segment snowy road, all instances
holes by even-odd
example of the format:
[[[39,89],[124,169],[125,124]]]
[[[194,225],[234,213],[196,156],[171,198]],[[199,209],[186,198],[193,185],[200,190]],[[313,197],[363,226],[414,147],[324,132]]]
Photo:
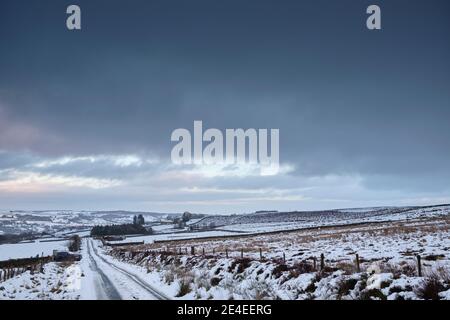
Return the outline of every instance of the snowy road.
[[[99,300],[121,300],[121,297],[117,290],[111,281],[99,267],[94,257],[92,245],[90,240],[86,242],[87,248],[87,252],[89,256],[89,264],[90,270],[97,276],[93,277],[95,283],[94,285],[96,297]]]
[[[87,238],[86,243],[87,254],[89,261],[89,272],[91,272],[89,278],[94,282],[93,286],[95,290],[95,299],[104,299],[117,300],[121,299],[150,300],[164,300],[169,298],[157,290],[145,281],[141,276],[130,271],[121,266],[119,262],[116,263],[112,261],[112,258],[106,258],[99,252],[93,240]]]

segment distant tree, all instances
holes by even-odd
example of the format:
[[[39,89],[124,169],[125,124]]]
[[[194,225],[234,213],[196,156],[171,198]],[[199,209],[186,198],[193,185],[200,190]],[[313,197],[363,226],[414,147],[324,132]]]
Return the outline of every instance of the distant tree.
[[[137,216],[137,224],[142,225],[146,224],[145,223],[145,220],[142,214],[139,214],[138,218]]]
[[[133,224],[136,225],[137,223],[137,217],[138,216],[134,215],[133,220]]]
[[[145,235],[152,231],[147,230],[144,226],[137,224],[124,224],[122,225],[97,226],[94,226],[92,230],[91,231],[91,235],[94,236],[120,235],[135,234],[145,234]]]
[[[77,235],[75,235],[70,238],[68,248],[70,252],[76,252],[80,250],[81,244],[81,240],[79,236]]]
[[[191,219],[191,215],[192,216],[190,212],[184,212],[182,216],[182,220],[185,222],[187,222]]]

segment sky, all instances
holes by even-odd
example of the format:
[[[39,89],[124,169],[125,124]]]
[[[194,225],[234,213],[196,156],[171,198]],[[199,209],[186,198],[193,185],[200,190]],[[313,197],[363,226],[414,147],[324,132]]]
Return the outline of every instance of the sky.
[[[308,210],[376,206],[419,205],[450,203],[450,18],[450,2],[446,0],[355,0],[259,1],[85,0],[2,0],[0,6],[0,210],[42,210],[49,209],[100,210],[138,210],[160,212],[243,213],[258,210]],[[280,132],[280,171],[275,175],[263,175],[253,166],[174,165],[170,159],[172,131],[179,127],[193,130],[193,120],[202,120],[204,128],[278,128]],[[66,8],[71,4],[79,4],[82,14],[82,30],[70,31],[66,28]],[[368,30],[366,9],[371,3],[381,7],[382,30]]]

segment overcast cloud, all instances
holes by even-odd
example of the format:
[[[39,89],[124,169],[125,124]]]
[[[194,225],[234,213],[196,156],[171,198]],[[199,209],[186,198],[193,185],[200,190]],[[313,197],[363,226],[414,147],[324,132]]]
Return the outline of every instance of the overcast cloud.
[[[72,1],[43,1],[5,0],[0,6],[0,209],[121,209],[171,212],[184,210],[212,213],[247,212],[266,209],[297,210],[384,205],[435,204],[449,202],[450,116],[450,4],[447,0],[375,1],[382,8],[383,30],[372,33],[365,28],[365,8],[374,1],[266,1],[137,1],[76,1],[82,9],[82,32],[69,32],[65,27],[65,9]],[[173,166],[170,161],[170,133],[177,128],[192,129],[194,120],[202,120],[205,128],[280,128],[281,172],[274,176],[261,176],[255,168],[243,166],[228,170],[215,166]]]

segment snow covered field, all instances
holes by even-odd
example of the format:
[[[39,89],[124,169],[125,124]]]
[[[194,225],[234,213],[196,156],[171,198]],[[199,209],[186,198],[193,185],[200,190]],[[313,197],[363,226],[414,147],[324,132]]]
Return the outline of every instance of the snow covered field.
[[[82,211],[60,210],[58,211],[14,211],[0,212],[0,233],[18,234],[21,233],[42,233],[44,232],[53,234],[60,233],[72,232],[90,228],[95,225],[120,224],[127,223],[131,223],[134,215],[143,214],[146,222],[151,222],[156,221],[163,216],[162,214],[125,211]]]
[[[4,282],[0,282],[0,300],[52,300],[79,299],[81,290],[81,276],[82,272],[80,267],[76,264],[66,266],[62,266],[55,263],[49,263],[44,266],[44,273],[36,272],[33,274],[28,271]]]
[[[214,225],[222,230],[239,231],[249,233],[271,232],[275,231],[300,229],[321,226],[328,226],[375,222],[390,221],[397,221],[415,219],[422,217],[434,217],[445,216],[450,213],[450,206],[446,205],[440,206],[414,207],[363,208],[359,209],[344,209],[324,211],[300,212],[285,212],[265,213],[225,216],[209,216],[196,223],[200,226],[205,226]]]
[[[119,241],[111,241],[108,243],[117,244],[131,242],[140,242],[144,241],[145,244],[155,243],[153,242],[157,241],[185,240],[201,238],[218,237],[229,236],[236,235],[236,233],[227,231],[216,230],[214,231],[190,232],[176,232],[159,234],[144,236],[130,236],[123,240]]]
[[[109,247],[96,240],[84,237],[81,249],[82,261],[69,264],[47,263],[43,273],[32,274],[28,271],[0,283],[0,299],[215,299],[393,299],[450,299],[450,218],[448,206],[407,209],[377,208],[362,214],[359,210],[346,210],[345,215],[356,215],[355,219],[338,220],[340,213],[319,219],[322,224],[317,223],[305,213],[299,214],[305,222],[299,221],[298,213],[286,216],[294,221],[279,221],[280,214],[267,213],[266,219],[252,225],[246,216],[240,223],[233,223],[212,231],[167,233],[167,227],[157,230],[165,233],[148,236],[128,237],[125,242],[145,241],[144,245]],[[0,245],[0,261],[8,258],[51,254],[54,249],[65,249],[66,241],[46,242]],[[421,258],[421,276],[418,267],[418,254]],[[195,254],[191,254],[191,247],[195,247]],[[314,219],[323,215],[316,213]]]
[[[37,240],[30,243],[4,244],[0,245],[0,261],[11,259],[16,259],[34,257],[38,255],[48,256],[53,254],[53,250],[60,250],[62,251],[67,250],[67,240],[46,242],[46,240]]]
[[[226,239],[196,240],[113,249],[111,253],[115,258],[128,263],[130,268],[154,278],[159,277],[164,284],[159,287],[178,285],[176,296],[182,299],[402,299],[450,299],[450,231],[449,216],[406,221],[328,228]],[[189,248],[196,246],[196,255],[175,255],[179,248]],[[422,277],[418,273],[416,254],[421,256]],[[324,255],[324,269],[320,271],[320,254]],[[359,271],[355,260],[357,253],[359,257]],[[261,248],[263,257],[259,257]],[[202,255],[203,247],[206,254]]]

